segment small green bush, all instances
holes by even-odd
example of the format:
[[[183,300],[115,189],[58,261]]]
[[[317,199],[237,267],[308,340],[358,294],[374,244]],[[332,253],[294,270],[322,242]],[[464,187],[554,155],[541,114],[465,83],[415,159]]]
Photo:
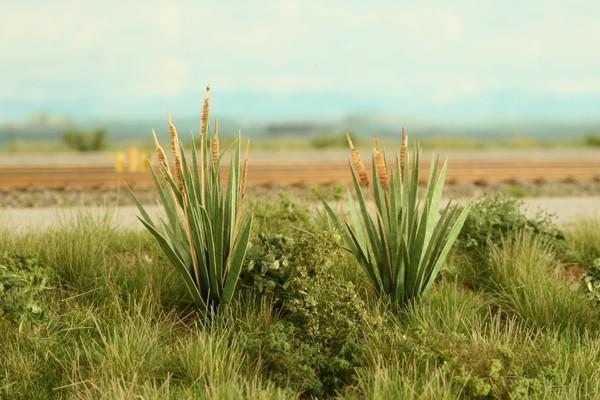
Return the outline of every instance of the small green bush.
[[[591,270],[587,274],[581,278],[581,285],[585,294],[589,299],[594,301],[600,304],[600,257],[593,262]]]
[[[71,130],[65,131],[63,135],[63,141],[67,147],[80,152],[95,151],[100,151],[106,149],[107,145],[107,135],[105,130],[99,130],[92,132],[83,132],[72,128]]]
[[[346,133],[339,133],[337,134],[322,134],[318,135],[311,139],[310,146],[317,149],[332,148],[342,148],[346,146],[347,142]],[[353,142],[358,143],[358,138],[353,134],[348,134],[352,137]]]
[[[554,223],[552,215],[546,213],[540,210],[534,216],[527,216],[523,210],[523,203],[513,198],[503,196],[499,194],[491,197],[481,197],[472,203],[470,212],[466,219],[458,238],[455,248],[455,254],[467,257],[476,262],[484,260],[489,252],[489,243],[498,243],[502,237],[508,234],[526,230],[542,236],[549,240],[559,255],[564,254],[564,235]]]
[[[20,330],[27,321],[38,321],[43,320],[47,312],[43,300],[44,292],[49,289],[50,271],[40,265],[38,259],[6,254],[0,255],[0,317],[11,320],[18,325]]]
[[[596,147],[600,146],[600,135],[594,134],[595,133],[591,133],[587,135],[586,135],[584,139],[584,145],[592,147]]]
[[[330,396],[343,387],[355,381],[354,369],[359,361],[361,337],[367,318],[366,309],[353,284],[340,278],[334,271],[344,266],[339,264],[343,257],[338,238],[328,232],[314,235],[298,231],[293,237],[278,235],[261,235],[257,248],[253,250],[246,268],[242,275],[242,281],[258,293],[272,298],[280,313],[280,320],[269,326],[266,332],[242,332],[241,337],[243,345],[252,357],[261,357],[268,377],[282,387],[288,386],[308,396]]]

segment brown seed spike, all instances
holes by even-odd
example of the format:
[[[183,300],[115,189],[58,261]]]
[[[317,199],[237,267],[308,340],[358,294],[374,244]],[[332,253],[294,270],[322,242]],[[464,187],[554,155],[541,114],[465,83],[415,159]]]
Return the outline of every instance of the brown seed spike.
[[[375,154],[375,162],[380,181],[381,184],[385,191],[388,187],[388,177],[387,170],[384,157],[378,140],[376,138],[376,146],[374,150]]]
[[[181,158],[178,154],[175,158],[175,164],[177,180],[178,189],[183,196],[185,189],[183,175],[183,169],[182,165]]]
[[[169,111],[168,116],[168,131],[171,147],[172,152],[174,157],[176,157],[179,153],[179,144],[177,131],[175,126],[173,122],[171,113]]]
[[[167,158],[164,150],[160,144],[157,137],[156,131],[152,128],[153,138],[154,136],[156,155],[160,165],[162,175],[166,180],[166,177],[171,175],[171,174]]]
[[[180,192],[182,195],[184,192],[184,185],[182,165],[181,158],[179,141],[177,131],[175,126],[172,120],[172,116],[169,111],[168,118],[168,128],[171,145],[175,161],[175,171],[177,180],[177,184]]]
[[[215,124],[213,136],[211,144],[211,151],[212,159],[214,162],[218,161],[220,149],[219,151],[219,146],[218,125],[218,121],[219,120],[215,119]]]
[[[205,92],[205,98],[203,102],[201,113],[200,134],[202,139],[207,131],[209,115],[210,105],[210,85],[207,85]]]
[[[352,164],[357,172],[359,176],[361,186],[367,187],[369,183],[367,172],[359,152],[355,147],[353,143],[349,134],[346,134],[347,138],[351,151],[351,158]]]
[[[407,164],[408,160],[408,139],[404,128],[402,128],[402,143],[400,151],[400,161],[401,177],[404,178],[405,168]]]

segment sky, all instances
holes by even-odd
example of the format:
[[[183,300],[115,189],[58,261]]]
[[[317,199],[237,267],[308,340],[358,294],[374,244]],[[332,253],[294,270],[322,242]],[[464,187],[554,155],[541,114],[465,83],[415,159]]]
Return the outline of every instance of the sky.
[[[65,1],[2,0],[0,19],[0,122],[24,119],[34,113],[45,112],[77,118],[102,118],[131,119],[162,115],[168,109],[179,115],[197,115],[206,82],[212,85],[214,110],[222,115],[240,118],[276,120],[337,118],[350,114],[408,115],[415,118],[453,121],[507,118],[549,120],[596,120],[600,115],[600,1],[413,1],[288,1]]]

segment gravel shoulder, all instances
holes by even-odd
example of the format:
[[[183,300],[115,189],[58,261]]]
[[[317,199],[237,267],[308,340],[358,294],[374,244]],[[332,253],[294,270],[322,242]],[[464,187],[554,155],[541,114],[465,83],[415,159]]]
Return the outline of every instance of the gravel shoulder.
[[[0,211],[0,227],[9,230],[21,230],[42,229],[62,223],[70,223],[81,213],[99,217],[107,214],[118,228],[139,229],[141,225],[137,219],[137,210],[134,206],[110,207],[74,207],[8,208]],[[600,215],[600,195],[591,197],[543,197],[522,199],[525,205],[526,212],[534,214],[540,209],[555,215],[556,221],[560,224],[567,223],[581,217],[593,215]],[[158,206],[146,206],[151,215],[156,215],[160,212]]]

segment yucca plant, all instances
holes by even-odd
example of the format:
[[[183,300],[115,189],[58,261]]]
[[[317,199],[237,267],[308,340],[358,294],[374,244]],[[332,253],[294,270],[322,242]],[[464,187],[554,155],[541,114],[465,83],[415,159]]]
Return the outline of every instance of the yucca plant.
[[[432,160],[424,197],[419,192],[420,146],[415,144],[412,159],[409,163],[408,140],[403,130],[402,147],[390,172],[384,154],[377,140],[372,162],[372,180],[371,184],[359,153],[348,136],[352,156],[350,161],[356,201],[349,192],[349,221],[342,221],[325,201],[326,210],[341,232],[347,247],[361,266],[378,295],[387,295],[395,305],[403,305],[419,297],[431,287],[459,233],[469,211],[469,206],[460,207],[449,202],[439,214],[438,209],[444,187],[447,161],[440,168],[438,157]]]
[[[233,153],[230,163],[227,184],[222,188],[221,173],[221,163],[224,152],[220,152],[218,125],[215,119],[212,138],[209,138],[208,120],[210,104],[210,89],[207,88],[201,114],[199,133],[200,137],[199,151],[192,136],[191,161],[186,158],[173,121],[169,114],[168,130],[174,166],[170,166],[164,150],[153,130],[159,169],[150,168],[164,213],[155,223],[139,201],[135,200],[141,215],[139,219],[154,237],[169,260],[175,266],[196,306],[209,310],[218,310],[230,302],[235,290],[248,245],[253,216],[243,210],[247,171],[248,145],[245,159],[241,161],[241,137],[232,143]]]

